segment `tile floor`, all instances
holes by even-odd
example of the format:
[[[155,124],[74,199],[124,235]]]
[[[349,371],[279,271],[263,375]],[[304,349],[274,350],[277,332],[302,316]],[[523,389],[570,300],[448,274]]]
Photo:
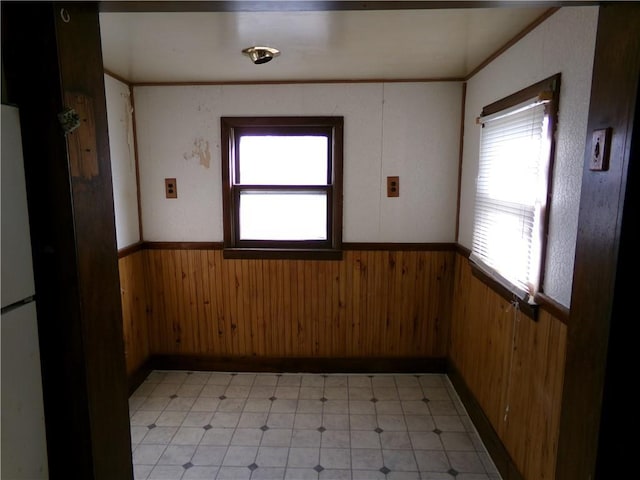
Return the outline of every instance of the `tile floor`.
[[[153,371],[130,398],[132,451],[135,480],[148,479],[184,480],[193,479],[367,480],[501,480],[499,475],[447,376],[435,374],[414,375],[410,374],[342,375]]]

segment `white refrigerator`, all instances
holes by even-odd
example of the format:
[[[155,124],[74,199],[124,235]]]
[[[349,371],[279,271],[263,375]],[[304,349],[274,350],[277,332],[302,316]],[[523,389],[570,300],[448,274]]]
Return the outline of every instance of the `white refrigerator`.
[[[19,118],[19,112],[16,107],[2,104],[1,119],[1,284],[1,327],[0,334],[1,388],[0,402],[1,416],[1,436],[0,479],[5,480],[33,480],[48,479],[48,474],[42,388],[32,257]]]

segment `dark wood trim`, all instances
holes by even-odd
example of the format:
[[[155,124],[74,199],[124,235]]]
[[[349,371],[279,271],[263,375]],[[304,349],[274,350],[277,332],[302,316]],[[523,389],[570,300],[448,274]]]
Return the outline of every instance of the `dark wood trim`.
[[[460,205],[462,182],[462,171],[464,151],[465,113],[466,115],[466,99],[467,83],[465,80],[462,84],[461,115],[460,123],[459,156],[457,186],[456,218],[455,237],[456,244],[459,241]]]
[[[637,247],[640,243],[640,237],[637,225],[637,213],[640,209],[638,173],[640,166],[637,160],[640,156],[640,79],[639,81],[629,158],[637,161],[629,161],[624,199],[623,222],[621,230],[612,310],[600,425],[595,479],[601,480],[611,478],[611,473],[615,472],[617,477],[623,478],[625,461],[637,454],[635,444],[627,442],[625,437],[620,437],[620,426],[629,421],[628,412],[633,412],[637,404],[635,395],[629,395],[627,372],[630,366],[637,365],[637,335],[628,313],[635,311],[636,282],[629,280],[635,277],[637,266]]]
[[[543,309],[549,313],[562,323],[567,324],[569,323],[570,313],[570,309],[559,303],[550,297],[543,293],[539,293],[535,295],[534,300],[537,304],[536,306]],[[471,250],[457,243],[456,248],[456,253],[468,260],[471,253]],[[504,293],[502,296],[509,300],[513,299],[502,286],[498,284],[498,287],[502,289]],[[480,272],[482,282],[484,281],[484,277],[488,277]],[[493,288],[492,286],[498,282],[491,282],[490,286]]]
[[[260,258],[260,252],[264,252],[264,258],[307,258],[315,256],[320,259],[336,259],[336,251],[341,258],[342,226],[342,200],[343,138],[344,118],[340,116],[224,116],[220,118],[221,128],[221,139],[223,210],[223,234],[226,258]],[[314,186],[268,185],[244,185],[239,175],[239,138],[244,135],[267,135],[297,135],[310,134],[326,137],[329,142],[327,154],[327,173],[326,184]],[[321,241],[241,240],[239,233],[239,218],[240,192],[245,189],[252,190],[325,191],[327,195],[326,228],[326,239]],[[294,257],[296,249],[302,251]]]
[[[104,74],[109,76],[116,80],[117,80],[124,84],[128,87],[131,88],[131,84],[128,80],[121,76],[105,68],[104,70]]]
[[[326,249],[317,249],[297,248],[293,249],[271,248],[225,248],[222,256],[226,259],[276,259],[299,260],[342,260],[343,254],[342,250]]]
[[[75,249],[77,257],[78,288],[82,321],[82,339],[79,347],[85,351],[82,359],[86,366],[90,438],[95,479],[132,478],[132,457],[130,441],[130,427],[122,312],[113,198],[113,192],[98,5],[91,2],[68,2],[54,5],[52,10],[56,20],[56,42],[59,53],[60,85],[66,106],[72,98],[80,98],[93,108],[87,109],[81,126],[70,135],[77,134],[76,142],[83,145],[83,150],[73,148],[67,133],[67,160],[70,170],[75,237]],[[85,153],[95,144],[95,170],[91,170],[92,159]],[[60,14],[60,6],[66,10],[68,18]]]
[[[599,10],[584,157],[571,304],[571,318],[568,326],[566,359],[555,478],[565,480],[622,478],[627,474],[626,463],[618,461],[636,454],[636,450],[620,432],[620,425],[630,422],[629,409],[635,408],[633,395],[629,395],[629,373],[633,374],[637,358],[637,336],[634,323],[635,293],[634,271],[637,264],[636,244],[623,243],[625,232],[637,231],[637,210],[626,204],[638,187],[629,175],[638,159],[639,144],[640,118],[636,117],[639,109],[640,67],[640,7],[637,2],[603,2]],[[609,171],[590,171],[592,132],[603,128],[612,128]],[[607,397],[607,403],[603,403],[603,391],[618,383],[617,395]],[[626,279],[618,275],[623,272],[631,274]],[[596,476],[596,464],[601,473]]]
[[[131,396],[144,381],[153,370],[153,363],[149,357],[141,366],[128,376],[128,388],[129,396]]]
[[[332,246],[335,249],[342,249],[343,236],[343,183],[344,161],[344,117],[338,117],[338,125],[334,125],[332,134],[333,144],[331,150],[332,161],[329,166],[332,177],[332,194],[330,198],[331,204],[329,208],[331,213],[330,224],[330,230]]]
[[[556,142],[558,122],[559,98],[561,86],[561,73],[558,73],[539,83],[544,87],[544,82],[549,82],[546,89],[551,92],[552,96],[551,100],[545,107],[545,112],[548,116],[549,120],[546,133],[547,139],[549,146],[549,161],[546,182],[547,182],[546,203],[545,208],[541,211],[542,235],[539,271],[539,284],[538,289],[542,290],[544,284],[546,271],[549,226],[551,214],[551,206],[553,202],[553,181],[555,168],[556,146]]]
[[[137,87],[170,86],[222,86],[229,85],[234,86],[241,85],[286,85],[309,84],[360,84],[383,83],[420,83],[463,82],[466,78],[458,77],[434,77],[432,78],[388,78],[366,79],[320,79],[298,80],[273,80],[251,81],[209,81],[187,82],[132,82],[132,86]]]
[[[261,357],[257,356],[235,357],[222,357],[198,355],[152,355],[149,364],[153,369],[162,370],[218,371],[241,372],[283,372],[326,373],[446,373],[446,358],[434,357],[288,357]]]
[[[454,243],[400,243],[352,242],[346,242],[342,244],[342,251],[373,251],[377,250],[384,251],[456,251],[460,253],[465,250],[464,247]],[[140,243],[142,249],[188,250],[221,250],[225,248],[223,242],[167,242],[145,241]],[[466,253],[467,258],[470,251]]]
[[[519,310],[528,317],[535,321],[537,320],[538,310],[539,306],[530,304],[520,298],[494,278],[481,269],[477,267],[474,263],[469,261],[473,275],[488,286],[495,292],[501,296],[506,300],[510,302],[517,302]]]
[[[471,254],[471,250],[468,248],[458,243],[457,245],[456,243],[456,252],[461,255],[465,257],[467,259],[469,258]]]
[[[382,243],[368,242],[362,243],[352,242],[342,243],[342,251],[450,251],[459,251],[462,247],[454,243]],[[221,250],[225,248],[223,242],[167,242],[145,241],[140,243],[139,249],[189,250]],[[226,249],[230,252],[231,258],[239,258],[241,257],[233,257],[233,251],[250,250],[252,249]],[[245,256],[240,258],[256,258],[257,257]],[[134,252],[126,252],[129,254]]]
[[[479,403],[465,382],[464,379],[455,365],[449,358],[447,364],[447,374],[485,446],[503,480],[524,480],[524,478],[517,468],[514,462],[508,452]]]
[[[132,110],[132,118],[131,116],[133,130],[134,152],[136,183],[136,188],[137,208],[138,216],[139,238],[142,242],[144,238],[143,232],[142,213],[140,181],[139,154],[137,132],[136,112],[134,90],[133,86],[129,85],[130,99]]]
[[[343,117],[339,116],[252,116],[244,117],[224,116],[221,118],[229,127],[240,130],[245,134],[248,129],[254,127],[259,134],[264,133],[258,128],[265,127],[264,132],[269,132],[275,128],[282,127],[282,130],[288,133],[290,131],[303,133],[302,131],[304,127],[308,127],[314,133],[326,133],[331,131],[331,129],[343,124]]]
[[[343,250],[364,251],[371,251],[375,250],[386,251],[454,251],[456,247],[455,243],[394,243],[356,242],[347,242],[343,244]]]
[[[133,244],[118,250],[118,258],[120,259],[126,257],[135,253],[145,248],[144,242],[137,242]]]
[[[537,293],[534,297],[534,301],[543,309],[549,313],[555,318],[564,324],[568,325],[570,316],[570,309],[559,303],[545,294],[543,293]]]
[[[498,57],[518,42],[529,33],[545,21],[560,9],[560,5],[554,6],[547,2],[546,5],[551,7],[519,33],[510,40],[476,67],[466,76],[464,80],[467,81],[483,69]],[[596,4],[599,2],[591,2],[590,3]],[[572,6],[577,6],[575,2]],[[522,3],[522,1],[521,6],[525,6]]]
[[[342,0],[329,1],[323,0],[283,0],[263,1],[249,0],[223,1],[141,1],[120,1],[106,0],[99,2],[101,12],[257,12],[312,11],[343,11],[406,10],[473,8],[539,6],[572,6],[593,5],[599,3],[591,1],[492,1],[481,0],[477,1],[464,0],[460,1],[417,1],[397,0],[356,1]]]
[[[71,477],[89,480],[131,480],[133,476],[121,306],[104,81],[97,2],[2,2],[2,64],[9,98],[20,110],[37,297],[38,323],[50,479]],[[57,117],[64,107],[74,105],[83,120],[74,132],[64,134]],[[73,462],[69,459],[70,444],[73,449]],[[61,18],[60,8],[66,9],[65,19]]]
[[[223,242],[164,242],[146,241],[142,243],[144,249],[155,250],[223,250]]]
[[[482,117],[496,113],[519,104],[533,98],[543,92],[553,92],[553,97],[550,99],[555,111],[550,112],[555,124],[557,121],[557,114],[561,77],[561,73],[557,73],[520,90],[514,93],[483,107],[481,114]]]
[[[220,143],[221,161],[222,194],[223,216],[223,242],[224,246],[231,246],[236,236],[235,229],[236,224],[233,194],[232,188],[233,184],[232,173],[233,175],[233,167],[232,162],[235,162],[235,153],[236,143],[233,126],[221,119],[220,123],[221,129]]]

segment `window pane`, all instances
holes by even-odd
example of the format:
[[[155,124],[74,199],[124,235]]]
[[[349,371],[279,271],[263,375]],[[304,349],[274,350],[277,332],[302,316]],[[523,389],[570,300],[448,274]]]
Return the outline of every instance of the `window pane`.
[[[476,200],[472,251],[479,260],[520,289],[534,293],[539,282],[540,246],[543,226],[539,214],[546,199],[549,146],[545,133],[548,128],[548,117],[543,104],[532,104],[513,113],[485,121],[482,127],[479,166],[476,187]]]
[[[533,212],[519,212],[494,206],[497,208],[484,208],[476,212],[478,222],[474,234],[474,251],[489,267],[493,268],[505,278],[518,287],[527,291],[532,255],[531,235],[534,227]]]
[[[549,153],[544,149],[543,133],[547,127],[543,105],[503,118],[485,123],[481,136],[481,162],[479,166],[478,191],[497,201],[511,202],[527,205],[535,205],[540,194],[545,195],[546,187],[540,193],[540,184],[544,155]],[[541,178],[546,181],[546,174]]]
[[[326,185],[328,181],[328,138],[324,136],[241,136],[239,144],[239,158],[240,172],[236,182],[247,185]]]
[[[327,198],[325,193],[284,193],[240,192],[240,240],[327,240]]]

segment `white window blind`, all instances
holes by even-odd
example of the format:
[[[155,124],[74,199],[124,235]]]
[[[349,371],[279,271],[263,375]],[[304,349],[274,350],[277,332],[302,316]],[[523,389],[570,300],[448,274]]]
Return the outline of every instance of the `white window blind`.
[[[547,187],[550,159],[550,143],[548,137],[548,118],[545,101],[540,101],[537,97],[528,101],[480,119],[482,126],[479,165],[476,190],[474,226],[471,260],[489,274],[524,300],[528,295],[530,302],[539,287],[543,227],[541,218],[546,206]]]

